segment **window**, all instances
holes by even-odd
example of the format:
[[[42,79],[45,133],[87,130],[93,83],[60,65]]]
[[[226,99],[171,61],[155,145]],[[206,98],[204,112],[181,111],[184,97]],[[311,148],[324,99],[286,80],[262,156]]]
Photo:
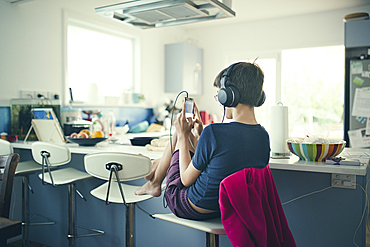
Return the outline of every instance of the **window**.
[[[268,130],[270,125],[270,117],[269,119],[270,111],[270,107],[275,104],[275,102],[280,94],[275,93],[279,91],[280,85],[280,80],[278,77],[278,53],[267,53],[265,54],[246,54],[231,56],[228,58],[230,64],[241,61],[249,62],[258,64],[264,72],[264,82],[263,89],[266,95],[266,100],[264,104],[255,111],[256,118],[258,122]]]
[[[269,131],[270,127],[270,108],[280,102],[289,108],[289,137],[305,137],[306,134],[323,134],[329,138],[334,139],[343,139],[344,84],[344,46],[333,46],[331,47],[324,47],[300,49],[284,50],[280,52],[261,54],[240,54],[228,57],[229,64],[238,61],[246,61],[253,62],[257,56],[256,63],[261,67],[265,75],[264,90],[266,94],[266,102],[260,107],[255,110],[257,121]]]
[[[135,52],[138,41],[133,37],[127,36],[117,31],[90,23],[88,21],[67,17],[66,36],[65,40],[66,44],[66,62],[65,66],[66,82],[66,87],[65,102],[67,103],[70,99],[69,89],[71,87],[74,103],[85,103],[91,105],[115,105],[128,102],[123,102],[124,94],[126,93],[139,92],[140,89],[137,74],[138,69],[136,57],[139,57]]]
[[[282,80],[284,105],[287,105],[289,110],[289,128],[291,137],[304,137],[306,133],[319,134],[335,139],[343,139],[343,121],[344,99],[344,46],[335,46],[333,47],[327,47],[287,50],[282,50]]]

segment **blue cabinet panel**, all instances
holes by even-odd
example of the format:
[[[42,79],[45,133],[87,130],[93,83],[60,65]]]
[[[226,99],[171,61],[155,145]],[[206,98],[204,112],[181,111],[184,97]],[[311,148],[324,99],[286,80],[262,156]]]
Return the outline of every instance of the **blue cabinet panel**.
[[[361,20],[357,21],[345,22],[345,39],[344,43],[346,48],[357,47],[364,47],[369,46],[370,48],[370,20]]]

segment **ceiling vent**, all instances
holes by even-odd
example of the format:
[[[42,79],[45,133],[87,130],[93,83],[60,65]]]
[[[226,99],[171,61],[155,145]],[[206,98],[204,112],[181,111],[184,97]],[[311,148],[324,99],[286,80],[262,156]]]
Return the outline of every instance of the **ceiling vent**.
[[[5,2],[12,3],[23,3],[28,2],[33,0],[4,0]]]
[[[235,12],[230,9],[231,1],[229,0],[228,6],[224,3],[217,0],[201,0],[197,1],[185,0],[137,0],[101,7],[95,9],[96,13],[105,17],[117,20],[121,22],[145,29],[146,28],[151,28],[169,26],[184,24],[216,19],[231,17],[235,17]]]

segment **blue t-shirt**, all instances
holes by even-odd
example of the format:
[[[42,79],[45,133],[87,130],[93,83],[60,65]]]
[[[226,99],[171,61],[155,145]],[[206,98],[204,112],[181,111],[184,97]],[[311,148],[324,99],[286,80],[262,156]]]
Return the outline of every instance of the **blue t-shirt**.
[[[218,211],[220,210],[218,202],[219,194],[219,186],[221,182],[225,177],[245,168],[255,167],[256,168],[264,168],[269,162],[270,149],[269,136],[266,130],[260,125],[251,125],[235,122],[212,124],[206,127],[201,134],[192,162],[195,168],[202,171],[195,183],[188,188],[187,195],[190,201],[195,205],[201,208]]]

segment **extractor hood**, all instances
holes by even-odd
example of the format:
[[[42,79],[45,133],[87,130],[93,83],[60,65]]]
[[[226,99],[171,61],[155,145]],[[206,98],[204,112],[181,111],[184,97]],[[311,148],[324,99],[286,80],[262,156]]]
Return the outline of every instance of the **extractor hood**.
[[[231,17],[235,17],[235,12],[230,9],[231,0],[223,1],[221,2],[217,0],[133,0],[127,2],[95,8],[95,13],[128,24],[145,29],[149,28],[169,26],[184,24],[216,19]]]

